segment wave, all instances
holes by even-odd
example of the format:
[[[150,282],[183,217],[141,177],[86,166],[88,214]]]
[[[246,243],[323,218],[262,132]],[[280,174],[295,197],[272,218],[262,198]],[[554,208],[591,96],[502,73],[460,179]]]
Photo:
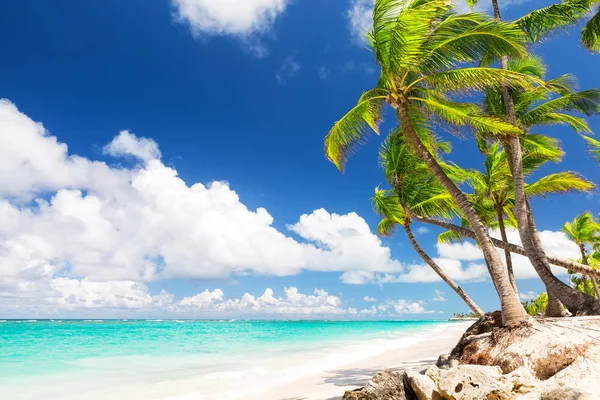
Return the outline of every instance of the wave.
[[[90,322],[95,323],[104,322],[104,320],[85,320],[82,322]]]

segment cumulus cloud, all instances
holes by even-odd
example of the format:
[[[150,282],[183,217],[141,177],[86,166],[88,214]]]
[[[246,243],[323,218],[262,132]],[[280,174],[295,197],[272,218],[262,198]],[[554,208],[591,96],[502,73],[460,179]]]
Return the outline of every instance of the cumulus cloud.
[[[186,297],[174,306],[180,311],[185,310],[189,311],[196,310],[213,312],[263,314],[309,315],[311,314],[330,315],[353,314],[358,312],[353,309],[345,309],[341,307],[342,303],[341,299],[321,289],[315,289],[312,295],[300,293],[296,287],[289,287],[284,290],[284,297],[275,297],[272,289],[268,288],[261,296],[257,297],[247,293],[238,299],[223,300],[223,293],[219,288],[211,292],[207,291],[191,297]]]
[[[445,293],[442,291],[436,289],[434,292],[434,297],[433,295],[432,301],[441,302],[447,301],[447,299],[445,297]]]
[[[422,303],[418,302],[411,302],[404,299],[399,299],[401,300],[389,301],[387,303],[396,313],[401,315],[408,314],[424,314],[435,313],[435,310],[426,310]]]
[[[258,57],[264,57],[268,51],[260,36],[269,30],[278,16],[284,12],[291,0],[171,0],[174,9],[175,19],[189,27],[193,35],[199,37],[222,36],[230,36],[240,39],[244,44],[243,48]]]
[[[133,134],[128,131],[121,131],[110,143],[103,148],[103,152],[114,157],[131,156],[146,162],[156,159],[160,159],[161,155],[157,144],[154,140],[146,138],[138,138]]]
[[[377,300],[376,298],[368,296],[366,296],[362,299],[366,302],[376,302]]]
[[[75,284],[67,281],[50,282],[54,278],[84,279],[74,295],[78,302],[86,302],[95,282],[143,282],[179,278],[227,278],[236,274],[286,276],[298,274],[305,270],[324,271],[361,271],[400,272],[402,268],[361,217],[354,213],[339,216],[320,209],[305,215],[287,228],[301,237],[297,240],[273,227],[273,219],[266,209],[249,210],[227,183],[221,182],[187,184],[177,176],[177,171],[161,163],[159,149],[155,142],[123,131],[105,149],[106,153],[115,156],[129,155],[144,161],[127,168],[109,166],[105,163],[69,154],[67,146],[48,133],[41,124],[33,121],[4,99],[0,104],[0,216],[0,291],[36,294],[43,286],[46,291],[56,291],[56,285]],[[136,304],[151,300],[136,298]]]
[[[208,35],[228,35],[245,37],[250,35],[268,30],[278,15],[280,15],[285,9],[290,0],[172,0],[177,18],[188,24],[194,33]]]

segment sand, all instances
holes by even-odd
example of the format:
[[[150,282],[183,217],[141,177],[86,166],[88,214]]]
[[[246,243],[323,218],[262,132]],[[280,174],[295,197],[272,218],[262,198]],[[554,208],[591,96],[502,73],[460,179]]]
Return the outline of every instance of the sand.
[[[410,367],[425,367],[436,362],[439,355],[450,351],[456,344],[464,332],[473,322],[458,323],[443,332],[437,332],[413,345],[390,352],[386,352],[355,362],[346,365],[341,368],[316,373],[282,385],[271,387],[261,392],[245,398],[250,400],[340,400],[345,391],[364,386],[376,372],[384,368],[399,369]]]

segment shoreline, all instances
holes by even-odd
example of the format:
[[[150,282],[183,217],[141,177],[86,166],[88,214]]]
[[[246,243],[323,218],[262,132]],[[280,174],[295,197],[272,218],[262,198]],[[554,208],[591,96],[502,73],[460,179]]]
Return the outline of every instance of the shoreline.
[[[432,333],[429,337],[424,339],[420,338],[416,343],[402,347],[390,352],[385,352],[360,360],[352,362],[334,370],[318,372],[287,383],[271,387],[266,390],[243,397],[249,400],[340,400],[346,390],[352,390],[364,386],[379,370],[386,369],[397,370],[412,367],[426,367],[435,363],[440,355],[451,351],[467,328],[473,323],[469,321],[453,322],[446,331]]]
[[[471,322],[440,322],[407,330],[374,332],[375,337],[354,340],[350,337],[337,338],[328,343],[308,341],[299,346],[285,346],[268,349],[251,347],[251,352],[241,354],[233,350],[228,353],[187,357],[174,354],[168,357],[158,357],[141,353],[133,356],[109,357],[80,357],[64,360],[70,364],[76,365],[78,369],[46,375],[13,378],[0,388],[0,397],[27,400],[42,398],[49,400],[99,400],[103,399],[154,400],[328,400],[341,399],[345,391],[362,386],[380,369],[396,369],[435,363],[439,355],[450,352]],[[62,333],[70,337],[74,325]],[[185,329],[185,324],[175,324],[177,330]],[[181,337],[178,333],[173,338]]]

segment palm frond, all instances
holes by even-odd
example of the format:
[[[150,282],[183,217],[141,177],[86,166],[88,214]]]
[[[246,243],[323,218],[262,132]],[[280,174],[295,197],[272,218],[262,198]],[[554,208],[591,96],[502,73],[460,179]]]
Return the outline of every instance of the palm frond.
[[[382,236],[393,236],[397,223],[395,220],[388,218],[384,218],[378,223],[377,230],[379,235]]]
[[[518,26],[525,31],[531,41],[535,43],[541,40],[554,30],[560,28],[565,29],[576,25],[588,14],[590,9],[593,4],[593,0],[565,0],[563,2],[535,10],[523,16],[515,21]]]
[[[529,197],[544,196],[551,194],[567,193],[576,191],[583,192],[589,192],[596,186],[591,182],[571,172],[559,172],[542,177],[538,181],[525,186],[525,192]]]
[[[438,98],[409,98],[415,101],[450,127],[471,127],[478,131],[487,132],[494,135],[519,135],[524,132],[518,127],[507,122],[500,118],[492,117],[479,113],[477,109],[472,105],[454,102]]]
[[[519,89],[530,90],[534,88],[536,84],[543,84],[543,81],[533,77],[513,71],[494,68],[478,67],[454,69],[428,75],[422,78],[423,83],[429,87],[446,92],[462,94],[472,91],[483,91],[490,88],[504,85],[513,89]]]
[[[569,126],[578,133],[590,134],[592,132],[588,125],[586,119],[564,113],[557,112],[541,113],[532,114],[531,113],[527,119],[519,121],[528,126],[532,126],[539,125],[537,126],[550,125],[567,125]]]
[[[589,50],[595,52],[600,52],[600,6],[596,10],[596,14],[587,22],[581,32],[581,41],[584,46]]]
[[[465,239],[457,233],[453,231],[447,231],[440,233],[438,236],[438,243],[443,243],[452,244],[454,243],[461,242]]]
[[[356,146],[363,142],[366,138],[370,131],[372,131],[378,134],[378,124],[380,120],[383,102],[386,97],[383,89],[374,89],[364,93],[361,97],[357,105],[353,108],[341,119],[336,122],[325,138],[325,151],[327,158],[331,161],[341,170],[342,170],[346,160],[353,152]]]
[[[427,53],[420,67],[422,71],[431,72],[452,67],[462,63],[471,63],[478,62],[485,56],[495,58],[503,56],[508,56],[512,58],[520,58],[526,53],[523,44],[523,33],[517,26],[492,20],[489,16],[479,13],[469,13],[449,17],[438,25],[433,31],[430,43],[435,43],[430,49],[425,49]]]
[[[584,136],[584,138],[587,142],[588,146],[590,152],[596,160],[600,163],[600,141],[599,141],[587,136]]]

